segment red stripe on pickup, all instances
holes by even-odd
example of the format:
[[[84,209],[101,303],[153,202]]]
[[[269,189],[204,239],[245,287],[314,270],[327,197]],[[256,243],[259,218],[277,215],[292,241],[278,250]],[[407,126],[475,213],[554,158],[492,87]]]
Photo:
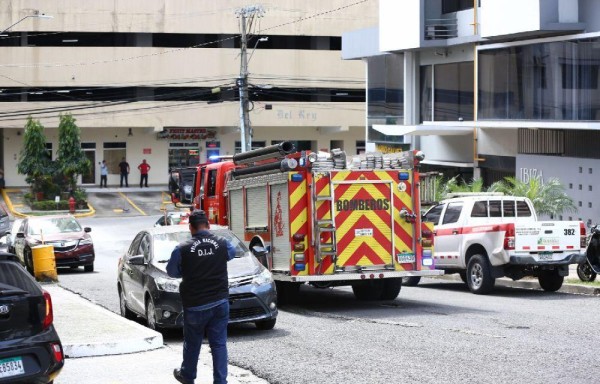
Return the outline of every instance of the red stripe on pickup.
[[[570,249],[574,249],[574,246],[568,246],[565,248]]]
[[[538,246],[537,249],[540,250],[544,250],[547,248],[544,246]]]
[[[553,251],[554,250],[557,250],[561,247],[557,246],[552,246]]]
[[[529,250],[532,248],[529,246],[523,246],[523,250]]]

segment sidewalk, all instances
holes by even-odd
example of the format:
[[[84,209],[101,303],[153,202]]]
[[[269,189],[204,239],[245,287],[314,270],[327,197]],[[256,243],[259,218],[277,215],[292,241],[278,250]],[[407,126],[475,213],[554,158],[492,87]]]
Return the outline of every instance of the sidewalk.
[[[43,288],[49,292],[52,298],[54,313],[54,325],[60,337],[67,360],[61,373],[56,380],[56,384],[95,383],[162,383],[175,382],[171,372],[180,365],[182,353],[181,347],[172,348],[163,344],[163,335],[133,321],[128,320],[81,297],[55,284],[44,284]],[[203,344],[198,369],[197,383],[212,382],[212,361],[208,346]],[[229,366],[229,383],[262,384],[267,383],[243,369]]]

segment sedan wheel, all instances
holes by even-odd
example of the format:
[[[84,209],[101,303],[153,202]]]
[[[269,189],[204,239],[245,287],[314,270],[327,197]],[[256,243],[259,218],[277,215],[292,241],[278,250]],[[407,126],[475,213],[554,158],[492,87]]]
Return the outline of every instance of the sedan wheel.
[[[120,311],[121,316],[127,319],[132,320],[136,317],[134,313],[130,310],[127,308],[125,296],[124,292],[119,287],[119,290]]]
[[[156,312],[154,304],[152,299],[148,298],[146,301],[146,318],[147,326],[151,329],[157,331],[159,331],[159,327],[157,326],[156,317]]]
[[[32,276],[33,274],[34,276],[34,270],[32,254],[31,250],[29,248],[25,248],[23,252],[24,260],[26,268]]]

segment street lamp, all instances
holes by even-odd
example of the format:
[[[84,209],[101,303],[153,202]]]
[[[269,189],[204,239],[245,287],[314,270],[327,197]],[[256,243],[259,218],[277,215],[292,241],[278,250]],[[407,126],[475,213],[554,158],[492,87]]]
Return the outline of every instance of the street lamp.
[[[35,13],[37,14],[29,15],[25,16],[5,29],[0,32],[0,34],[2,34],[6,32],[16,25],[20,23],[26,19],[31,18],[51,19],[53,19],[53,16],[48,15],[41,13]]]

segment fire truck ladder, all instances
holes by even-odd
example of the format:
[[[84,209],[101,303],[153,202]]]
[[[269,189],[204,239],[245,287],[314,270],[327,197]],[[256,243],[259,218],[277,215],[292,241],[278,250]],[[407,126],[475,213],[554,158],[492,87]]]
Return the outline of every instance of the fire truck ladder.
[[[318,195],[315,180],[313,176],[312,189],[312,202],[314,227],[314,234],[313,238],[315,243],[316,257],[319,264],[319,269],[318,274],[322,274],[322,262],[325,257],[330,256],[334,265],[334,271],[337,258],[336,239],[336,229],[333,214],[334,210],[333,193],[333,187],[331,179],[331,175],[328,171],[326,176],[329,180],[329,195]],[[323,201],[329,203],[330,217],[329,219],[319,220],[316,213],[317,211],[317,203]],[[330,236],[329,241],[323,242],[322,237],[327,232]]]

